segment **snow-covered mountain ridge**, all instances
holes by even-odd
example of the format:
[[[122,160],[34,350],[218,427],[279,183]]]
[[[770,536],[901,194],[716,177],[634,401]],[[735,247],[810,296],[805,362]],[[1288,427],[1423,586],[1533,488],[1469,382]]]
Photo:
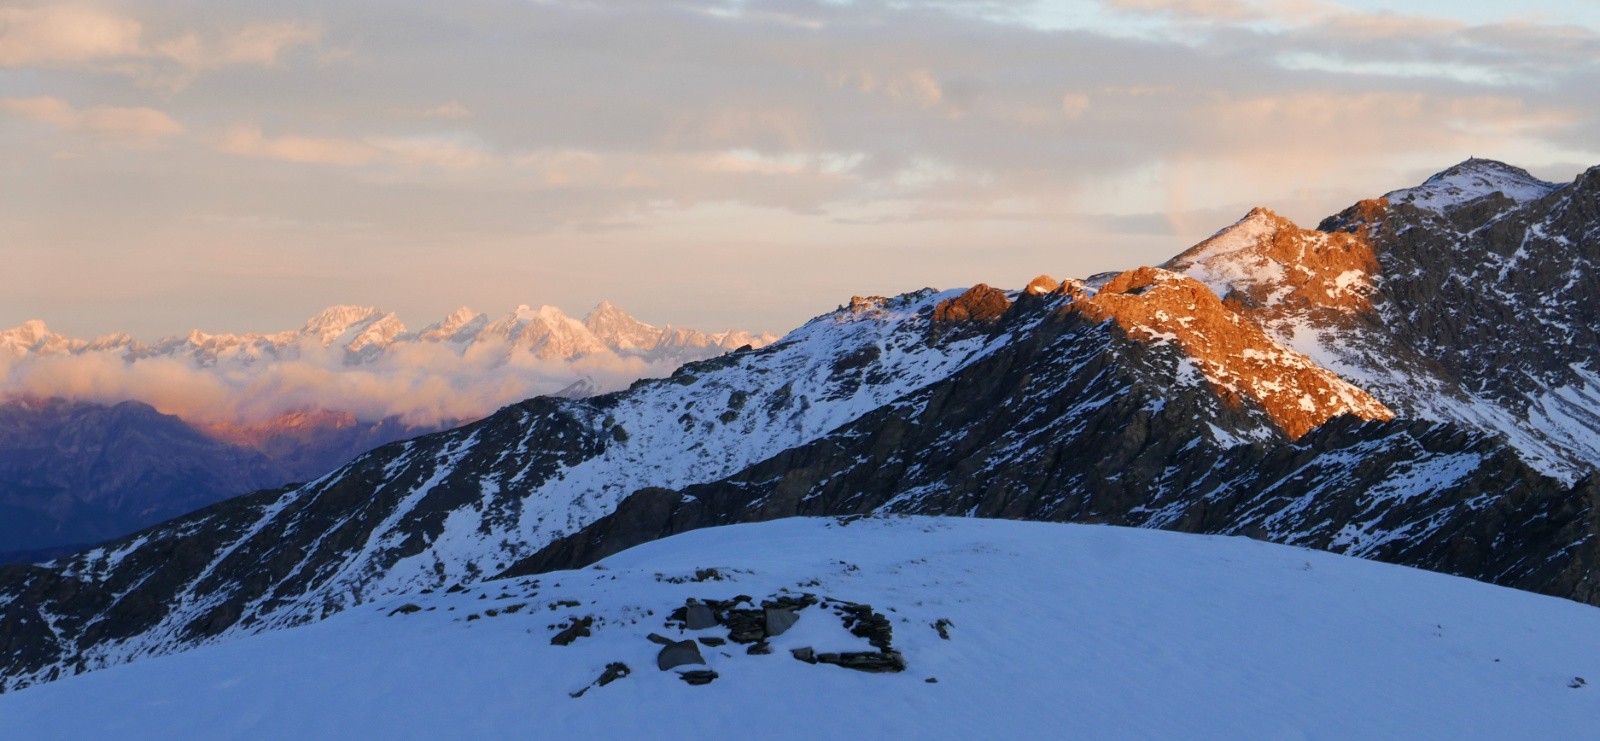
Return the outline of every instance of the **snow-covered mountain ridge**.
[[[1572,482],[1600,465],[1600,269],[1600,167],[1564,186],[1542,182],[1520,169],[1487,160],[1469,160],[1427,180],[1423,185],[1357,204],[1311,231],[1260,208],[1164,266],[1205,282],[1231,306],[1287,344],[1368,391],[1403,416],[1454,422],[1503,436],[1539,469]]]
[[[734,735],[800,739],[834,735],[935,738],[1158,737],[1582,737],[1600,711],[1600,611],[1570,602],[1406,568],[1246,540],[1096,526],[914,517],[852,520],[798,519],[696,531],[620,553],[590,569],[479,583],[462,591],[398,594],[316,624],[130,665],[0,696],[0,721],[37,739],[437,737],[682,738]],[[807,594],[825,603],[794,608],[794,624],[756,643],[721,624],[690,631],[669,617],[688,603],[748,597],[758,617],[762,602],[787,599],[804,606]],[[797,655],[879,654],[867,639],[848,630],[835,604],[880,615],[903,672],[869,673],[795,659]],[[663,649],[650,634],[694,647],[671,649],[689,663],[659,670]]]

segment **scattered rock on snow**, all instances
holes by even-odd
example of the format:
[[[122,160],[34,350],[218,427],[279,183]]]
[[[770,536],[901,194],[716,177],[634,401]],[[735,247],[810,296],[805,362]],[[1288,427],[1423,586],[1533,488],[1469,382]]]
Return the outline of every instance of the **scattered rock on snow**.
[[[799,614],[789,609],[778,607],[769,607],[764,610],[765,633],[768,637],[781,635],[792,627],[799,619]]]
[[[891,673],[905,671],[906,664],[902,655],[894,651],[873,652],[822,653],[815,656],[816,663],[834,664],[842,667],[870,673]]]
[[[658,668],[663,671],[679,666],[691,664],[706,664],[694,639],[673,642],[663,647],[659,653],[657,659]]]
[[[570,694],[574,698],[580,697],[590,689],[596,686],[603,686],[631,674],[631,668],[621,662],[612,662],[607,664],[599,678],[593,683]]]
[[[569,645],[579,637],[586,637],[591,635],[590,629],[594,621],[593,615],[572,619],[564,628],[551,638],[551,645]]]
[[[691,670],[679,674],[680,678],[687,683],[691,685],[697,686],[709,684],[719,676],[717,672],[710,670]]]
[[[685,624],[689,630],[700,630],[713,627],[718,624],[715,615],[709,606],[692,599],[685,607]]]

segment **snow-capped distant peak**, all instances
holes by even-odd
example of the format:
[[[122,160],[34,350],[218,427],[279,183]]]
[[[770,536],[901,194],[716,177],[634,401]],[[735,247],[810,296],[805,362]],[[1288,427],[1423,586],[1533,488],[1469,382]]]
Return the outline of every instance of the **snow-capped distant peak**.
[[[443,324],[444,327],[453,328],[459,328],[482,314],[466,306],[462,306],[447,316]]]
[[[339,337],[358,325],[381,319],[385,315],[379,308],[342,305],[327,308],[306,322],[302,330],[302,334],[315,338],[324,345],[330,345]]]
[[[32,352],[58,349],[69,342],[66,338],[51,332],[43,321],[34,319],[8,330],[0,331],[0,350],[5,350],[17,355],[24,355]]]
[[[436,342],[442,341],[458,343],[470,342],[488,323],[487,316],[464,305],[447,316],[443,321],[425,327],[418,335],[420,340]]]
[[[1525,170],[1494,160],[1471,158],[1434,175],[1418,186],[1388,193],[1385,197],[1392,205],[1408,204],[1440,214],[1447,214],[1463,205],[1494,193],[1499,193],[1520,204],[1540,198],[1560,188],[1560,185],[1538,179]]]
[[[14,328],[0,332],[0,336],[9,340],[29,345],[36,343],[50,336],[51,332],[43,320],[31,319]]]
[[[379,349],[388,345],[405,332],[405,326],[394,313],[387,313],[377,320],[367,323],[365,328],[346,347],[352,351],[360,351],[368,347]]]
[[[609,301],[602,301],[583,320],[584,325],[605,344],[620,352],[638,352],[647,351],[657,346],[665,334],[663,330],[637,320],[622,309]]]

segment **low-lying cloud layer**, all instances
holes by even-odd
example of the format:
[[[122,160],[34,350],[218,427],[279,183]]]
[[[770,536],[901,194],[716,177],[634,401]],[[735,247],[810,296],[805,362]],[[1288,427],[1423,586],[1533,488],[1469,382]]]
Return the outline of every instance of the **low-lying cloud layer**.
[[[611,306],[611,324],[585,325],[548,306],[536,311],[525,307],[495,322],[463,310],[441,324],[409,334],[392,314],[356,307],[334,307],[299,330],[268,335],[192,335],[144,345],[119,335],[86,342],[51,333],[39,322],[0,332],[0,397],[61,398],[110,404],[129,400],[145,402],[164,412],[204,425],[259,425],[298,412],[339,412],[368,422],[397,418],[409,426],[426,427],[481,418],[497,408],[532,396],[562,392],[581,382],[584,394],[617,390],[640,378],[667,376],[685,361],[712,357],[746,344],[762,345],[775,339],[734,332],[711,336],[691,330],[662,330],[642,324]]]
[[[152,358],[130,363],[113,353],[93,353],[34,358],[25,361],[0,356],[0,386],[6,394],[66,398],[104,403],[137,400],[195,423],[261,425],[288,413],[312,410],[347,412],[362,420],[375,421],[396,416],[409,425],[422,427],[480,418],[502,406],[537,395],[554,393],[587,376],[603,389],[617,389],[638,378],[664,376],[676,368],[676,363],[599,355],[568,361],[513,354],[509,360],[491,352],[457,355],[448,348],[416,346],[356,368],[343,365],[342,351],[313,348],[296,360],[223,368],[199,368],[183,358]]]

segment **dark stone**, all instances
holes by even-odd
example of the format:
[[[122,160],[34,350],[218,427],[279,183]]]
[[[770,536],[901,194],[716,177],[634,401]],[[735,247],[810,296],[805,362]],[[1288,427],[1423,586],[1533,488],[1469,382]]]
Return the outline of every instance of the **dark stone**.
[[[648,640],[659,645],[671,645],[674,641],[658,634],[652,632],[646,636]]]
[[[696,642],[692,640],[685,640],[672,643],[663,647],[659,653],[657,659],[658,669],[665,671],[678,666],[690,664],[706,664]]]
[[[770,607],[764,609],[765,631],[767,636],[777,636],[783,634],[799,620],[799,616],[796,612],[783,608],[774,608]]]
[[[892,622],[885,616],[873,611],[870,605],[850,603],[839,603],[833,608],[843,617],[844,625],[853,635],[867,639],[872,646],[880,651],[889,651],[892,643]]]
[[[721,646],[727,643],[726,639],[706,636],[708,637],[699,637],[697,640],[702,644],[709,647],[714,647]]]
[[[926,683],[933,684],[938,683],[938,679],[934,677],[929,677],[924,680]]]
[[[762,641],[751,645],[746,649],[746,653],[750,655],[769,655],[772,651],[770,644],[765,641]]]
[[[564,628],[551,638],[551,644],[564,646],[570,644],[580,637],[587,637],[591,635],[590,629],[594,621],[594,616],[585,616],[578,618],[573,618]]]
[[[631,670],[625,663],[619,662],[612,662],[607,664],[604,671],[595,683],[599,686],[604,686],[616,680],[627,676],[631,674]]]
[[[723,617],[723,623],[729,630],[729,640],[743,644],[753,643],[763,640],[767,637],[765,629],[765,615],[763,610],[743,609],[727,610]]]
[[[389,613],[388,616],[394,616],[400,614],[408,614],[420,611],[422,608],[416,604],[408,603],[396,608]]]
[[[941,618],[932,623],[932,626],[943,640],[950,640],[949,628],[953,627],[953,622],[946,618]]]
[[[790,650],[793,657],[799,660],[814,664],[819,662],[817,656],[813,648],[809,647],[803,647]]]
[[[714,627],[718,624],[714,613],[709,606],[694,600],[685,606],[685,623],[688,630],[700,630]]]
[[[691,670],[680,673],[679,675],[682,680],[691,685],[698,686],[709,684],[719,676],[717,672],[710,670]]]
[[[872,673],[891,673],[904,671],[907,667],[903,657],[899,652],[887,651],[889,652],[861,652],[825,653],[816,655],[816,662],[836,665],[854,670]]]

